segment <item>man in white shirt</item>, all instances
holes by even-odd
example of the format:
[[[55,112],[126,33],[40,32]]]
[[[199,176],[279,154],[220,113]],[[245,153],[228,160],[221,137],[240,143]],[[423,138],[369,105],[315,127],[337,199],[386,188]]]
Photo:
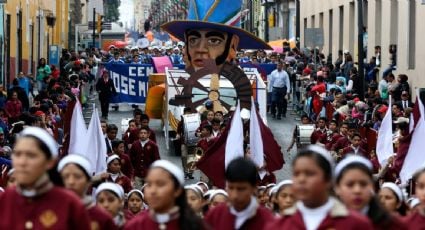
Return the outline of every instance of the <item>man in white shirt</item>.
[[[270,75],[270,80],[269,84],[272,92],[271,102],[271,113],[273,118],[276,118],[276,106],[277,108],[277,119],[281,120],[281,116],[286,117],[287,103],[286,96],[290,91],[290,80],[288,74],[285,70],[285,64],[280,61],[277,65],[277,69],[273,71]]]

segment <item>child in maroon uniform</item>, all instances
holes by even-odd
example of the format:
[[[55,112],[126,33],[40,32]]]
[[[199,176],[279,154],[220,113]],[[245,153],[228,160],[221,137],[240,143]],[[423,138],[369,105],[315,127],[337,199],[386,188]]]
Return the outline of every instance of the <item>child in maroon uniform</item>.
[[[371,191],[374,191],[374,185],[372,169],[372,164],[368,159],[361,156],[353,155],[349,155],[337,165],[335,171],[336,183],[335,190],[340,199],[349,209],[357,211],[367,217],[373,223],[374,229],[406,229],[406,227],[396,215],[393,215],[387,211],[381,206],[378,199]]]
[[[96,188],[95,196],[96,198],[96,203],[107,212],[112,215],[114,222],[116,226],[121,229],[124,225],[126,221],[125,216],[123,211],[124,205],[124,191],[121,186],[115,183],[105,182]]]
[[[140,117],[141,127],[145,127],[149,127],[149,123],[150,119],[148,115],[144,114],[143,113]],[[149,128],[148,128],[149,134],[149,139],[153,141],[155,143],[157,143],[156,138],[156,136],[154,130],[153,130]]]
[[[128,208],[124,211],[126,219],[126,220],[130,220],[134,218],[137,215],[141,213],[144,209],[144,197],[143,193],[140,190],[134,189],[127,194],[127,200]]]
[[[133,167],[130,160],[129,156],[125,153],[125,149],[124,142],[120,140],[116,140],[112,142],[113,155],[114,154],[115,154],[119,156],[121,163],[121,169],[122,173],[128,177],[130,180],[133,176]]]
[[[229,196],[229,204],[222,204],[209,211],[206,216],[205,220],[209,226],[215,229],[225,230],[230,229],[262,229],[270,221],[274,219],[273,214],[265,208],[259,205],[254,195],[256,190],[257,174],[257,169],[254,163],[248,159],[242,158],[237,158],[228,164],[225,174],[227,185],[226,189]]]
[[[139,140],[134,142],[129,152],[129,156],[134,169],[134,178],[135,182],[134,186],[139,189],[141,188],[144,183],[144,179],[151,164],[156,160],[160,159],[158,147],[155,142],[149,139],[149,127],[144,126],[139,129]]]
[[[150,209],[149,212],[143,212],[128,222],[124,229],[128,230],[161,229],[173,230],[177,229],[186,230],[194,230],[205,229],[202,221],[190,208],[187,203],[184,187],[184,173],[180,168],[168,161],[164,160],[158,160],[152,164],[147,176],[146,179],[147,184],[144,190],[145,196]]]
[[[124,141],[126,149],[130,149],[134,141],[138,140],[138,131],[139,131],[135,120],[133,119],[128,122],[129,124],[129,126],[125,133],[123,134],[122,139]]]
[[[0,229],[59,229],[64,230],[69,229],[90,230],[90,221],[87,212],[78,197],[66,190],[55,186],[51,181],[47,173],[47,171],[53,168],[58,154],[58,149],[57,144],[51,135],[41,128],[32,127],[28,127],[21,132],[15,144],[12,156],[12,160],[16,182],[16,187],[9,187],[0,197]]]
[[[425,230],[425,210],[424,206],[425,202],[425,168],[421,168],[413,177],[413,181],[415,182],[415,194],[418,199],[419,199],[420,203],[419,208],[418,206],[417,211],[415,211],[408,216],[405,220],[408,229],[423,230]]]
[[[107,173],[103,176],[104,180],[106,177],[106,181],[116,183],[120,185],[121,185],[124,190],[125,193],[127,193],[131,190],[132,190],[131,180],[121,172],[121,160],[118,155],[113,155],[108,157],[107,160]]]
[[[98,229],[113,230],[118,229],[113,221],[112,216],[97,206],[93,201],[91,197],[87,195],[87,190],[90,185],[91,175],[91,165],[89,161],[84,157],[76,154],[72,154],[67,156],[60,161],[58,166],[58,170],[61,175],[63,181],[66,188],[70,190],[80,197],[89,215],[92,229]]]
[[[332,188],[334,162],[332,157],[326,149],[316,145],[311,145],[299,151],[292,163],[293,171],[293,182],[294,194],[299,201],[291,208],[285,210],[281,219],[266,227],[266,229],[289,229],[294,230],[309,229],[317,229],[321,230],[328,229],[354,229],[360,229],[364,230],[373,228],[369,220],[365,217],[357,213],[350,211],[340,202],[329,195]]]

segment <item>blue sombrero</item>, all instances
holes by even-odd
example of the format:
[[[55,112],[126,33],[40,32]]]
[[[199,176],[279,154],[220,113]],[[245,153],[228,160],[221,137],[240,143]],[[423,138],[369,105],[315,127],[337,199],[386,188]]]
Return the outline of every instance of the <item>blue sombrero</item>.
[[[161,28],[180,40],[185,40],[185,32],[189,29],[203,29],[208,28],[230,33],[238,36],[240,41],[238,47],[240,49],[272,49],[269,45],[259,38],[252,34],[240,28],[240,24],[242,0],[189,0],[188,20],[175,20],[161,25]]]

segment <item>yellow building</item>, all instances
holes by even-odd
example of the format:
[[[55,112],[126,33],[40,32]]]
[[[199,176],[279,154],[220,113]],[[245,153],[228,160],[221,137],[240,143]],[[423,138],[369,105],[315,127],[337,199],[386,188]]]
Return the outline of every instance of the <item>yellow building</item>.
[[[68,47],[68,29],[69,15],[68,17],[69,7],[68,0],[10,0],[3,6],[3,13],[4,27],[2,31],[4,39],[4,50],[2,54],[5,65],[2,70],[3,82],[9,83],[19,72],[30,73],[34,74],[39,58],[48,58],[48,49],[49,45],[57,45],[62,48]],[[54,25],[49,27],[48,22],[52,25],[51,21],[55,21]]]

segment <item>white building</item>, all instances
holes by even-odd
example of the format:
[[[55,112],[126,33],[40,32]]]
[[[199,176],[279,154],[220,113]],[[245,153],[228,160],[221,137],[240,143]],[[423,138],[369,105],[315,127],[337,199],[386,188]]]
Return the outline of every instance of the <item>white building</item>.
[[[422,0],[363,0],[364,15],[363,20],[368,33],[367,46],[367,58],[374,56],[374,46],[381,46],[382,50],[381,57],[381,70],[386,68],[390,62],[389,46],[393,44],[397,45],[397,70],[393,72],[396,75],[402,73],[408,75],[413,94],[416,88],[425,88],[425,82],[422,75],[425,71],[425,65],[421,64],[425,57],[425,28],[419,15],[425,15],[425,5],[422,5]],[[304,34],[303,32],[305,28],[323,28],[324,32],[324,43],[323,52],[327,54],[331,53],[334,60],[336,59],[338,50],[348,50],[352,53],[354,58],[357,59],[357,14],[357,4],[358,0],[300,0],[301,20],[301,45],[304,45]]]

